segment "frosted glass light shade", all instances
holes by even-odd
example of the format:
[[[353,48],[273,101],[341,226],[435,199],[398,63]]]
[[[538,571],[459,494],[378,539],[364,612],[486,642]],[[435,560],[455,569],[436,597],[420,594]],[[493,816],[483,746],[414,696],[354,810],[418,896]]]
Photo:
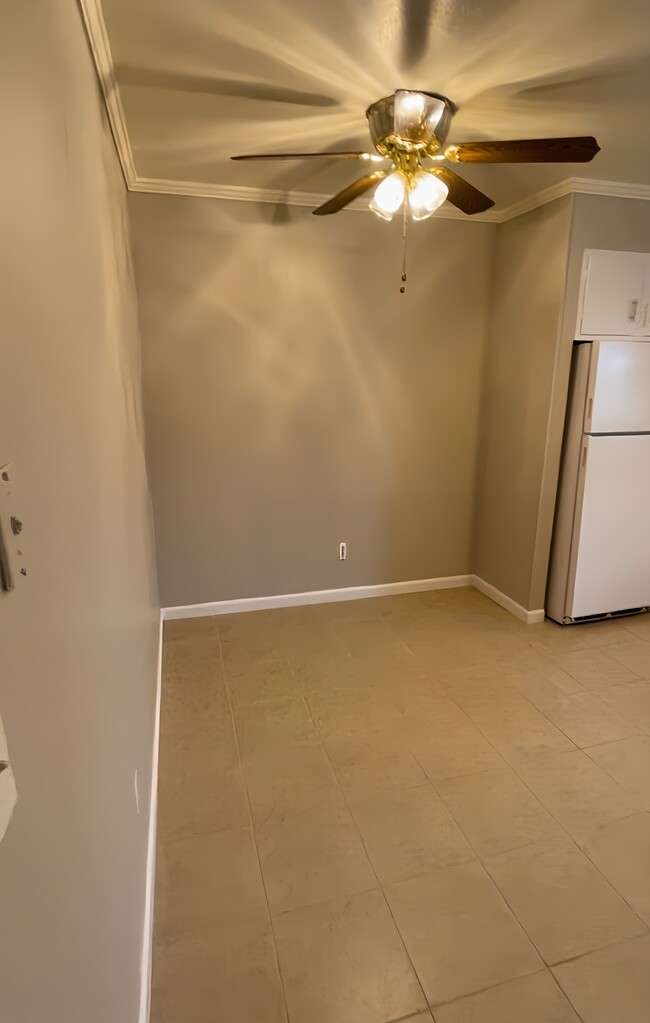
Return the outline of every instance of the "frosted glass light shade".
[[[406,183],[403,175],[396,170],[378,184],[369,206],[372,211],[384,219],[390,221],[403,204],[406,192]]]
[[[417,221],[427,219],[440,207],[447,197],[448,193],[448,187],[437,176],[426,170],[420,170],[415,175],[408,195],[409,210],[411,219]]]

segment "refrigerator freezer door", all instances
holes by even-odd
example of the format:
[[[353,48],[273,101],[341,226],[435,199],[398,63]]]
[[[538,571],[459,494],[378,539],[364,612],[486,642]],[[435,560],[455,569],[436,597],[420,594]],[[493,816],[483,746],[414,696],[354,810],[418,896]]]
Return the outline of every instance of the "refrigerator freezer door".
[[[586,437],[578,499],[574,537],[577,548],[573,553],[566,614],[572,618],[618,611],[650,605],[650,435]]]
[[[589,390],[585,412],[585,433],[623,433],[650,432],[650,341],[602,341],[594,343],[591,364]]]

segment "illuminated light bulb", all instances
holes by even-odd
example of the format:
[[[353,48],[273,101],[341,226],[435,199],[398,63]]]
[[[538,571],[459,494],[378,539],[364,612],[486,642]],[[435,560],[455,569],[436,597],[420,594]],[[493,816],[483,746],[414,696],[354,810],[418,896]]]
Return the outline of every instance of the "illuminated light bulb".
[[[440,207],[447,197],[449,188],[436,175],[429,171],[421,170],[415,174],[409,191],[408,202],[411,219],[415,221],[427,219]]]
[[[403,175],[399,172],[395,171],[382,180],[377,187],[370,203],[370,209],[379,216],[386,220],[390,221],[403,204],[406,192],[406,183]]]
[[[426,103],[426,98],[420,93],[413,91],[399,90],[396,95],[395,102],[396,112],[396,116],[401,119],[408,120],[412,119],[417,120],[421,119],[425,109]]]

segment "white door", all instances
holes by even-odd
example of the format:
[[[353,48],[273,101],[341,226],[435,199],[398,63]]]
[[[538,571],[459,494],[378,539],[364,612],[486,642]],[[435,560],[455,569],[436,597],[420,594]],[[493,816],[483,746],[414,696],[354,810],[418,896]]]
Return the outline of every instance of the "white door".
[[[589,390],[585,412],[584,431],[588,433],[621,433],[650,432],[650,341],[639,340],[635,341],[600,341],[593,344],[590,369]]]
[[[570,582],[567,614],[574,618],[650,605],[650,435],[631,436],[591,436],[585,438],[586,459],[581,474],[582,501],[578,496],[579,508],[576,532],[577,551],[573,551],[573,570]]]
[[[650,336],[650,320],[648,316],[650,260],[650,255],[646,253],[600,250],[586,250],[586,270],[579,330],[580,335],[588,337],[609,336]]]

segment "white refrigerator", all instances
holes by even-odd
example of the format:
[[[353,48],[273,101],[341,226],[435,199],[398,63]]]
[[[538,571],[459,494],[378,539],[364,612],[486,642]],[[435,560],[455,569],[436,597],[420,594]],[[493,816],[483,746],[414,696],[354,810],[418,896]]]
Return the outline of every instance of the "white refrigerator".
[[[650,340],[578,342],[574,347],[567,416],[547,594],[547,615],[563,625],[650,608]]]

